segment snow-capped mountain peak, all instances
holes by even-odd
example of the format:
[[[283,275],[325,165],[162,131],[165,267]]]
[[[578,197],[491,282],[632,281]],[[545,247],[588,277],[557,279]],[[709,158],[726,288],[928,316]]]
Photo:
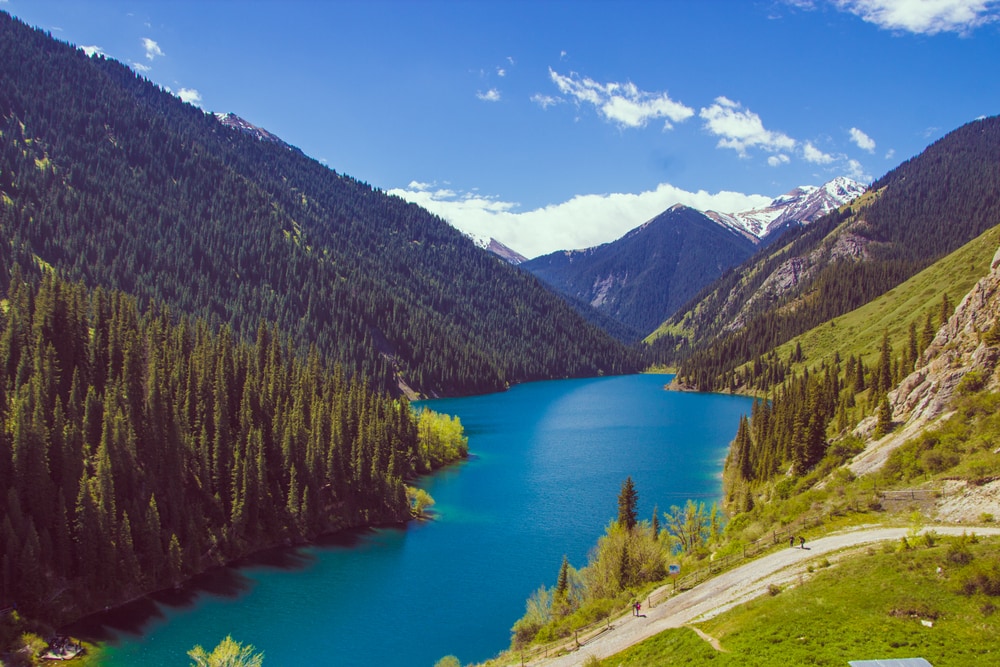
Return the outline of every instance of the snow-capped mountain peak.
[[[721,224],[747,232],[758,238],[762,238],[772,231],[787,223],[796,222],[802,224],[807,224],[851,201],[864,192],[866,186],[849,178],[838,177],[820,186],[800,186],[772,200],[768,206],[756,209],[728,214],[709,211],[708,215]]]
[[[250,123],[234,113],[224,113],[216,112],[215,115],[221,124],[248,134],[256,138],[261,141],[276,143],[282,145],[287,145],[284,141],[277,136],[260,127],[254,125]]]

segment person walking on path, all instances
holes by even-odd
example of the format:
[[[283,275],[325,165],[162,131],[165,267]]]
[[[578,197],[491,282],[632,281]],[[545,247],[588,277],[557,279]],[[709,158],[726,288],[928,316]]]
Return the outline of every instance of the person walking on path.
[[[805,544],[805,540],[803,536],[800,536],[799,539],[800,543],[800,547],[803,549],[805,549],[804,544]]]
[[[795,537],[796,536],[792,535],[790,537],[790,548],[794,548],[795,544]]]

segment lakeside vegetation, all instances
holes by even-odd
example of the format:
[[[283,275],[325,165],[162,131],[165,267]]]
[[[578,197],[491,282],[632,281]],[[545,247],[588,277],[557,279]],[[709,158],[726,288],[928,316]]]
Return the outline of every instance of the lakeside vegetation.
[[[179,582],[208,568],[276,544],[297,542],[349,527],[404,521],[433,503],[427,494],[406,485],[417,476],[467,456],[467,442],[458,419],[424,410],[417,415],[405,400],[372,391],[364,382],[326,364],[314,349],[305,357],[274,327],[261,323],[254,344],[239,342],[227,327],[216,333],[203,321],[174,316],[163,304],[141,311],[135,299],[120,292],[91,291],[46,272],[38,284],[26,283],[15,266],[0,321],[0,447],[0,600],[17,608],[17,616],[4,613],[6,650],[48,627]]]
[[[741,367],[738,387],[766,390],[770,400],[757,400],[749,419],[742,419],[725,466],[724,491],[730,518],[702,549],[688,550],[674,528],[666,531],[671,548],[660,554],[659,575],[630,590],[633,600],[666,583],[662,573],[667,558],[695,568],[742,552],[761,539],[790,527],[812,536],[832,529],[901,519],[884,513],[879,489],[917,487],[933,489],[948,483],[984,484],[997,478],[995,443],[1000,440],[1000,393],[986,389],[990,369],[966,372],[953,398],[950,415],[895,449],[875,477],[856,478],[843,464],[863,447],[864,440],[852,432],[862,419],[874,418],[873,438],[895,429],[886,395],[913,369],[954,309],[954,299],[940,288],[952,289],[959,299],[988,270],[998,242],[995,227],[876,301],[836,320],[854,335],[845,338],[846,359],[830,341],[829,324],[806,333],[783,346],[784,358],[773,350],[766,359]],[[843,664],[845,645],[881,649],[885,643],[830,643],[820,608],[806,629],[811,639],[789,649],[785,629],[799,602],[781,608],[790,595],[779,601],[753,602],[722,617],[740,619],[731,626],[702,624],[707,633],[733,638],[732,655],[718,652],[690,630],[668,631],[610,660],[604,664],[703,664],[770,664],[779,661]],[[940,635],[962,641],[970,656],[997,650],[980,632],[970,632],[961,625],[991,618],[1000,590],[993,583],[1000,566],[986,548],[977,548],[977,558],[964,555],[969,543],[950,539],[946,558],[961,559],[962,570],[952,560],[943,610],[928,607],[932,616],[962,619]],[[869,590],[885,590],[885,581],[895,582],[904,593],[917,582],[903,576],[923,563],[941,559],[941,549],[926,557],[909,554],[916,548],[942,546],[935,536],[917,539],[915,530],[910,540],[887,547],[896,557],[867,570],[857,563],[843,576],[859,580],[853,587],[830,584],[842,593],[835,597],[813,592],[843,616]],[[599,612],[567,622],[558,618],[555,592],[540,588],[528,602],[525,615],[513,628],[512,650],[552,641],[601,618],[622,614],[629,595],[608,596]],[[1000,323],[978,334],[980,346],[1000,346]],[[621,530],[621,512],[596,547],[588,567],[601,556],[610,535]],[[894,616],[895,634],[914,620],[901,613]],[[523,631],[532,618],[539,632],[526,642]],[[925,646],[920,642],[889,640],[898,648]],[[978,519],[986,524],[996,520],[992,512],[984,512]],[[829,616],[834,626],[850,619]],[[886,656],[906,655],[905,650],[879,654]],[[640,529],[648,532],[653,522],[645,522]]]
[[[810,514],[830,524],[870,519],[878,508],[869,483],[838,467],[863,445],[850,431],[872,416],[879,436],[895,428],[886,395],[915,365],[996,242],[997,228],[900,286],[899,282],[997,219],[997,121],[982,122],[927,151],[936,173],[922,172],[916,159],[880,180],[864,200],[792,235],[751,272],[726,274],[715,293],[735,302],[761,288],[772,269],[850,226],[867,234],[872,261],[829,261],[814,280],[749,314],[738,332],[724,335],[723,322],[705,305],[672,324],[645,357],[590,326],[529,278],[487,256],[437,218],[306,159],[291,147],[256,143],[181,104],[113,61],[88,57],[0,13],[0,128],[0,227],[9,243],[0,244],[0,479],[0,652],[9,647],[12,661],[33,662],[51,625],[162,587],[269,545],[302,541],[347,527],[401,521],[423,514],[434,501],[408,481],[468,454],[460,422],[428,411],[414,413],[402,395],[489,392],[525,380],[633,371],[646,361],[681,362],[680,380],[697,389],[754,392],[764,398],[740,426],[726,466],[725,497],[731,519],[692,501],[644,521],[635,515],[636,491],[626,479],[617,511],[586,565],[577,571],[564,558],[553,587],[536,590],[513,629],[512,648],[558,639],[639,599],[664,580],[668,561],[695,568]],[[986,377],[971,372],[960,387],[953,417],[895,450],[879,476],[884,485],[954,479],[981,482],[995,475],[994,443],[1000,438],[1000,397],[985,390]],[[929,541],[873,557],[867,577],[950,562],[960,598],[898,609],[971,620],[977,608],[991,632],[1000,565],[976,542]],[[755,660],[763,639],[748,636],[751,622],[734,614],[729,625],[708,626]],[[788,622],[789,612],[763,603],[749,611]],[[689,634],[671,633],[661,641],[693,651]],[[802,644],[817,654],[833,641],[813,627],[817,643]],[[1000,345],[996,327],[981,334],[988,346]],[[775,596],[774,606],[797,599],[791,590]],[[941,210],[968,224],[941,224]],[[985,148],[972,142],[974,130],[987,135]],[[952,639],[981,650],[951,627]],[[773,632],[783,650],[795,639]],[[774,656],[803,660],[801,651]]]

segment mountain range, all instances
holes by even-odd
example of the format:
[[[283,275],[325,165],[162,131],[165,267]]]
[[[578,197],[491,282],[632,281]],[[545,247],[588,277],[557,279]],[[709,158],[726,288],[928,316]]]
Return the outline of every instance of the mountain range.
[[[674,360],[682,362],[678,379],[700,389],[734,388],[732,372],[741,365],[754,360],[797,335],[859,307],[885,293],[995,225],[1000,218],[1000,117],[983,118],[958,128],[874,182],[862,197],[804,227],[795,228],[761,251],[737,270],[726,274],[659,326],[649,339],[661,339],[675,351]]]
[[[583,313],[588,305],[625,327],[624,340],[637,340],[645,337],[727,270],[740,264],[784,232],[809,223],[851,201],[866,189],[859,183],[841,176],[820,187],[802,186],[774,199],[767,207],[731,214],[699,210],[678,204],[612,242],[587,249],[560,251],[522,262],[520,267],[532,273],[565,297]]]
[[[853,478],[885,465],[883,479],[916,485],[935,473],[995,485],[997,408],[976,393],[998,388],[1000,255],[982,260],[1000,228],[1000,117],[984,118],[958,128],[866,188],[844,179],[794,189],[760,210],[726,214],[674,206],[610,244],[526,260],[498,242],[479,245],[427,211],[317,163],[270,133],[231,114],[206,114],[102,55],[90,56],[0,12],[0,353],[1,562],[0,608],[16,598],[26,613],[69,614],[120,602],[262,546],[407,514],[404,480],[427,469],[405,396],[475,394],[533,380],[635,372],[648,366],[651,350],[679,368],[674,387],[766,395],[737,434],[727,463],[726,502],[735,516],[724,533],[746,544],[808,505],[830,516],[859,511],[872,490]],[[965,468],[954,437],[921,437],[924,420],[943,418],[962,397],[973,402],[955,418],[988,422],[968,445],[974,464]],[[867,446],[835,492],[818,483]],[[826,493],[776,511],[783,499],[815,489]],[[977,284],[969,275],[988,265],[993,272]],[[622,344],[645,336],[649,346]]]

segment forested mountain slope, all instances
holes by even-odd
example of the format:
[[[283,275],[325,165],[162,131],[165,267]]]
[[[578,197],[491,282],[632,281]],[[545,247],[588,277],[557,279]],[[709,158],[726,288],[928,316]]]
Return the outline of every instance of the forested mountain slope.
[[[177,99],[117,62],[86,54],[0,13],[0,228],[4,263],[21,265],[27,277],[41,265],[53,266],[66,278],[134,294],[141,305],[160,300],[175,310],[229,325],[242,339],[252,338],[261,320],[275,323],[302,349],[314,344],[323,356],[386,390],[405,384],[424,395],[496,391],[512,383],[547,378],[636,371],[636,355],[582,319],[529,276],[490,255],[440,219],[419,208],[331,170],[281,143],[260,141]]]
[[[844,209],[789,234],[747,264],[727,274],[684,307],[649,338],[665,337],[682,363],[680,377],[698,389],[719,389],[733,368],[762,355],[796,335],[872,300],[997,223],[1000,213],[1000,117],[978,120],[959,128],[875,182],[869,192]]]
[[[566,296],[588,303],[595,309],[645,336],[667,317],[728,268],[742,262],[752,255],[757,247],[751,237],[719,224],[703,213],[686,206],[676,205],[616,241],[584,250],[560,251],[524,262],[521,266]]]
[[[131,296],[62,281],[49,272],[37,287],[24,282],[15,268],[0,322],[0,599],[0,609],[14,604],[23,616],[57,623],[179,582],[207,568],[284,541],[308,538],[347,527],[405,520],[410,514],[404,482],[442,463],[422,428],[430,413],[414,414],[407,401],[371,392],[360,379],[351,380],[313,354],[302,359],[276,329],[261,327],[253,343],[238,343],[227,326],[214,333],[206,322],[175,317],[159,303],[143,313]]]

